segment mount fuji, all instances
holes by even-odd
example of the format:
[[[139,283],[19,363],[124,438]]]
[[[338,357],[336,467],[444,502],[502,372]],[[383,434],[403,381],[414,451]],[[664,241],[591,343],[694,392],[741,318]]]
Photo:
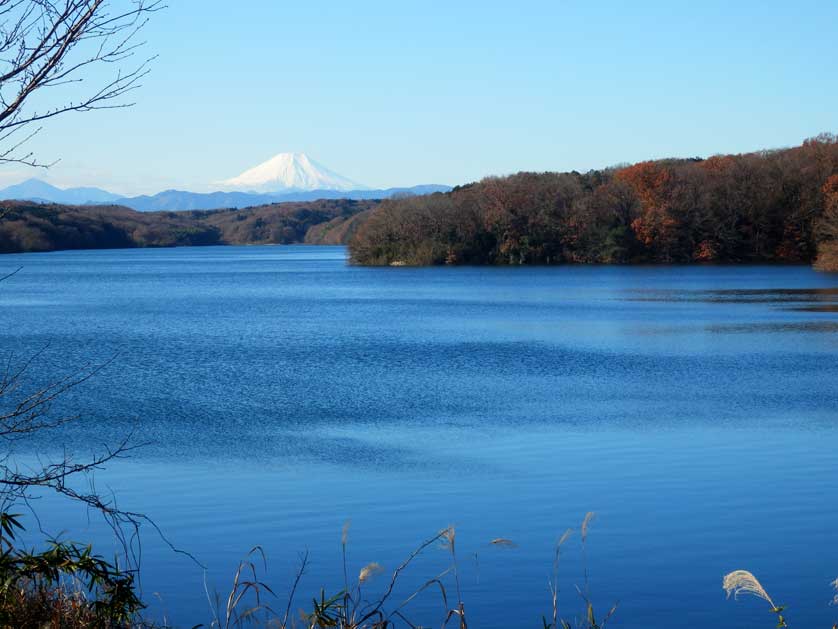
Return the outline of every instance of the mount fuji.
[[[301,153],[282,153],[232,178],[215,183],[216,192],[200,193],[181,190],[166,190],[156,194],[126,197],[95,188],[81,188],[61,189],[39,180],[33,179],[0,190],[0,200],[11,199],[34,201],[43,203],[86,204],[94,205],[112,203],[143,211],[205,210],[224,208],[239,208],[281,202],[313,201],[320,199],[351,199],[360,200],[383,199],[402,194],[427,194],[451,190],[451,186],[430,184],[382,189],[371,189],[334,172]]]
[[[367,187],[340,175],[311,159],[305,153],[281,153],[233,178],[218,182],[224,190],[266,194],[273,193],[326,190],[353,191],[368,189]]]

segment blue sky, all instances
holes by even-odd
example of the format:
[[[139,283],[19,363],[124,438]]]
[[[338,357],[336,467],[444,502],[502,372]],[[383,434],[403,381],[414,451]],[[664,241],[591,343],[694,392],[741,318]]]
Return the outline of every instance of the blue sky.
[[[583,170],[651,158],[734,152],[793,145],[821,131],[838,131],[838,82],[836,78],[838,2],[584,2],[572,0],[500,2],[368,2],[169,0],[169,8],[155,15],[145,31],[148,53],[159,55],[132,109],[68,115],[50,122],[30,146],[43,160],[62,158],[48,173],[7,166],[0,169],[0,184],[39,175],[59,185],[97,185],[122,193],[155,192],[165,188],[204,190],[282,151],[301,151],[345,176],[374,187],[436,183],[454,184],[521,170]]]

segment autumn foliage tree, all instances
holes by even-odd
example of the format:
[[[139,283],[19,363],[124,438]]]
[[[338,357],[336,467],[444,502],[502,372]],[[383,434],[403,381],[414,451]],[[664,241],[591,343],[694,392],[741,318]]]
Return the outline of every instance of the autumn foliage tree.
[[[675,172],[664,163],[650,162],[643,162],[621,170],[616,173],[616,179],[628,183],[634,190],[641,205],[641,213],[631,222],[631,227],[640,243],[646,248],[648,255],[653,261],[666,262],[678,261],[678,252],[679,222],[672,202]]]
[[[817,234],[820,241],[818,248],[817,267],[823,270],[838,271],[838,175],[831,175],[823,186],[824,204],[824,210],[817,224]]]
[[[350,243],[351,260],[360,264],[552,264],[571,263],[812,262],[818,250],[822,268],[835,246],[834,178],[838,172],[838,140],[833,134],[823,134],[790,149],[696,159],[668,159],[585,173],[520,173],[507,177],[493,177],[454,189],[451,193],[387,201],[371,212],[369,219],[358,229]]]

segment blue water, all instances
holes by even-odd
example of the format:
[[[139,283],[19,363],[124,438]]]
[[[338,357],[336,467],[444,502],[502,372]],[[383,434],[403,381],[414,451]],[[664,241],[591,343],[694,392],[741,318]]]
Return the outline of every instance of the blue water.
[[[175,546],[191,552],[208,570],[169,549],[151,529],[142,534],[142,586],[153,616],[187,626],[212,619],[203,584],[225,596],[237,561],[259,543],[268,557],[267,576],[282,610],[300,552],[309,549],[311,561],[295,607],[307,606],[322,584],[334,592],[341,587],[340,528],[350,517],[349,564],[352,575],[372,560],[392,570],[415,546],[441,528],[454,523],[466,614],[471,627],[538,627],[551,606],[547,585],[555,540],[568,526],[578,530],[564,548],[559,571],[560,615],[570,619],[583,609],[574,585],[584,585],[579,525],[587,510],[597,512],[586,546],[591,598],[602,613],[620,601],[609,627],[772,627],[766,603],[756,600],[727,601],[721,588],[722,574],[742,567],[755,573],[797,627],[830,626],[838,617],[829,584],[838,574],[838,277],[798,267],[355,268],[346,265],[344,248],[291,246],[66,252],[3,256],[0,270],[24,269],[0,285],[0,350],[18,361],[44,348],[30,372],[32,387],[86,365],[105,365],[95,376],[60,399],[53,413],[81,413],[81,419],[48,438],[15,444],[18,457],[55,456],[63,446],[80,455],[131,433],[141,448],[97,474],[97,488],[112,490],[123,507],[149,514]],[[45,530],[109,546],[112,537],[99,520],[48,497],[36,506]],[[404,595],[449,565],[446,552],[434,546],[405,574],[397,593]],[[413,621],[439,625],[443,616],[440,597],[429,591],[407,607]],[[381,576],[364,587],[370,598],[385,587],[389,577]],[[498,536],[515,541],[515,548],[490,545]]]

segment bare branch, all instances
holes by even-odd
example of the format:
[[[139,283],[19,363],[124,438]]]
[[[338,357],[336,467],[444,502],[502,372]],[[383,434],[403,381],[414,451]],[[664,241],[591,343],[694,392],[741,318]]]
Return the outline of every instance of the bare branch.
[[[190,557],[197,565],[202,566],[192,555],[175,547],[151,519],[143,514],[125,510],[118,506],[115,497],[97,490],[93,473],[101,469],[107,464],[125,457],[145,444],[132,443],[134,433],[130,433],[114,446],[102,446],[99,452],[78,460],[66,451],[53,460],[38,456],[35,464],[23,466],[9,448],[0,458],[0,503],[3,509],[19,501],[27,504],[41,492],[51,491],[82,505],[102,516],[113,531],[124,552],[125,561],[131,566],[138,567],[140,555],[139,529],[142,523],[149,524],[173,551]],[[80,419],[78,415],[54,416],[50,413],[52,403],[72,389],[80,385],[107,367],[116,357],[95,366],[87,365],[47,385],[30,390],[27,375],[32,367],[48,348],[47,346],[33,354],[18,367],[13,367],[12,356],[6,363],[0,376],[0,438],[9,443],[44,433]],[[88,490],[78,488],[87,481]]]
[[[79,112],[132,106],[122,98],[139,86],[139,80],[147,74],[152,57],[142,60],[132,68],[117,70],[116,76],[81,97],[75,96],[84,73],[96,66],[119,65],[132,57],[146,43],[135,39],[138,33],[146,25],[149,15],[165,8],[160,0],[5,0],[0,3],[0,138],[7,140],[3,133],[73,111]],[[18,154],[20,148],[36,131],[8,148],[0,148],[0,163],[15,163],[48,168],[51,163],[41,163],[30,153]],[[46,100],[36,96],[47,88],[58,89],[55,96]],[[72,87],[74,91],[60,95],[61,88]]]

